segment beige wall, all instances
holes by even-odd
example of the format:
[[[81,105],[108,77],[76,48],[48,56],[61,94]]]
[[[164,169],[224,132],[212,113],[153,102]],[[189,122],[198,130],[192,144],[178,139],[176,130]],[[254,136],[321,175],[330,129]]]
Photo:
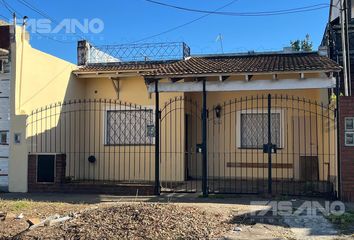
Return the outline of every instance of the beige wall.
[[[273,163],[292,164],[292,168],[273,168],[273,177],[280,179],[300,179],[300,165],[299,160],[300,156],[319,156],[319,174],[320,180],[328,180],[328,172],[331,178],[336,175],[336,157],[334,112],[313,104],[298,102],[297,98],[315,101],[319,104],[323,103],[325,107],[329,103],[326,99],[327,90],[313,90],[269,91],[247,92],[226,92],[222,93],[212,92],[207,94],[207,106],[209,110],[208,129],[208,173],[211,178],[261,178],[267,178],[267,169],[260,167],[241,167],[229,166],[245,163],[266,164],[269,156],[261,150],[254,149],[250,150],[240,148],[240,124],[239,113],[244,112],[249,112],[267,113],[267,95],[272,94],[273,98],[278,94],[278,100],[272,100],[272,107],[273,111],[281,113],[281,149],[273,157]],[[201,177],[201,156],[197,154],[190,154],[190,171],[194,177]],[[192,129],[198,128],[191,133],[198,143],[201,142],[201,121],[192,121]],[[202,102],[201,93],[187,93],[186,97],[193,99],[201,107]],[[222,114],[220,119],[216,118],[213,108],[219,104],[222,108]],[[280,100],[280,95],[290,98],[294,96],[296,100]],[[307,110],[305,115],[303,109]],[[328,114],[331,119],[328,121]]]
[[[12,192],[27,192],[27,161],[28,147],[26,143],[26,133],[25,129],[26,123],[26,116],[33,110],[48,104],[62,101],[67,98],[76,97],[81,98],[81,86],[80,81],[74,81],[71,73],[76,67],[75,65],[45,53],[33,48],[22,34],[21,28],[17,26],[16,33],[16,43],[11,44],[12,71],[11,90],[11,125],[9,173],[9,190]],[[13,144],[14,140],[13,138],[15,133],[21,134],[22,140],[20,144]]]
[[[82,99],[91,99],[89,103],[78,102],[64,106],[59,105],[49,110],[45,110],[34,115],[30,118],[30,122],[37,122],[54,112],[58,113],[43,125],[33,125],[27,129],[29,136],[35,136],[33,143],[33,152],[63,152],[67,154],[67,176],[74,180],[115,180],[133,182],[154,181],[155,157],[155,145],[139,146],[105,146],[105,120],[104,112],[109,109],[154,108],[155,104],[154,93],[149,97],[143,77],[120,78],[119,101],[111,80],[107,78],[100,78],[76,79],[80,85],[80,94]],[[185,181],[188,177],[201,177],[201,154],[197,152],[196,145],[201,143],[201,109],[202,99],[200,93],[160,93],[161,123],[161,152],[160,159],[161,179],[166,186],[169,182]],[[214,178],[233,178],[237,177],[250,178],[256,174],[261,178],[267,178],[267,170],[263,168],[242,168],[228,167],[228,163],[248,162],[259,163],[267,163],[267,156],[259,150],[244,150],[237,147],[237,132],[236,114],[227,115],[222,119],[214,122],[212,108],[218,104],[223,105],[226,101],[226,107],[236,107],[227,103],[232,100],[259,95],[270,93],[274,96],[279,94],[309,99],[327,104],[327,90],[316,90],[305,90],[208,93],[207,104],[209,109],[208,132],[208,139],[209,177]],[[273,158],[273,163],[290,163],[294,166],[290,169],[273,169],[273,176],[278,178],[299,179],[299,155],[318,155],[321,168],[319,169],[320,179],[326,180],[328,169],[327,163],[334,167],[335,152],[334,147],[334,131],[327,132],[329,126],[322,127],[320,119],[311,118],[311,123],[318,125],[312,128],[312,134],[302,132],[303,122],[297,120],[303,118],[301,111],[291,111],[291,101],[286,103],[274,102],[275,108],[282,108],[286,109],[282,114],[284,118],[283,124],[284,146]],[[248,101],[248,106],[235,106],[241,109],[253,109],[257,107],[257,101]],[[308,144],[311,148],[296,144],[305,139],[316,144]],[[189,115],[188,132],[186,136],[185,132],[185,114]],[[96,163],[89,163],[87,159],[90,155],[94,155],[97,159]],[[326,141],[331,141],[331,149],[327,148]],[[331,167],[331,175],[335,175],[335,168]],[[189,145],[186,150],[185,142],[188,137]],[[298,127],[300,134],[291,129]],[[285,132],[295,132],[287,136]],[[262,104],[258,101],[258,109]],[[315,135],[320,140],[314,139]]]
[[[107,120],[105,114],[106,110],[127,110],[144,108],[155,110],[155,95],[149,96],[143,77],[120,78],[119,100],[111,80],[107,78],[90,79],[76,79],[82,82],[82,96],[81,101],[73,101],[64,105],[55,105],[51,108],[37,112],[29,117],[30,124],[27,128],[27,135],[29,139],[31,152],[44,152],[48,153],[61,152],[67,154],[67,167],[66,175],[72,180],[94,180],[139,182],[144,181],[153,181],[155,174],[155,145],[142,145],[108,146],[105,142],[105,129]],[[184,179],[184,159],[179,157],[166,158],[161,156],[161,168],[168,169],[168,173],[162,171],[161,176],[162,181],[169,180],[180,181]],[[173,128],[176,138],[160,144],[164,150],[166,146],[177,146],[184,141],[183,123]],[[173,98],[184,96],[179,93],[176,94],[160,94],[160,109]],[[183,106],[182,109],[168,114],[167,119],[183,116]],[[98,160],[94,163],[89,163],[87,158],[92,154]],[[177,103],[183,105],[183,100]],[[165,123],[160,127],[165,129]]]
[[[82,79],[74,77],[71,72],[76,66],[34,49],[26,42],[21,42],[18,36],[18,44],[12,46],[15,67],[13,89],[13,125],[11,129],[13,133],[18,132],[28,137],[28,146],[24,143],[11,146],[10,179],[10,191],[18,192],[27,191],[27,152],[40,153],[58,152],[67,154],[67,163],[66,176],[73,180],[92,180],[153,181],[154,177],[155,149],[154,145],[144,146],[105,146],[105,111],[109,109],[154,108],[155,104],[154,95],[149,96],[143,77],[120,78],[119,95],[115,92],[112,81],[107,78],[92,78]],[[160,109],[162,109],[161,136],[161,181],[184,181],[187,177],[187,165],[190,177],[201,177],[201,154],[196,153],[196,144],[201,142],[201,95],[196,93],[160,93]],[[235,121],[230,114],[223,120],[208,124],[209,166],[209,177],[251,177],[255,170],[262,179],[266,174],[266,169],[239,169],[227,167],[227,162],[267,162],[266,156],[258,150],[241,150],[237,148],[237,124],[226,125]],[[208,93],[208,108],[232,100],[262,94],[283,94],[325,102],[327,98],[326,90],[291,90],[293,91],[251,92],[238,92]],[[292,161],[294,165],[292,170],[276,169],[273,174],[279,178],[299,178],[299,165],[298,160],[300,153],[293,152],[287,147],[294,145],[289,139],[284,144],[284,148],[275,156],[274,163]],[[26,134],[24,128],[26,115],[43,105],[67,101],[66,105],[58,104],[30,115]],[[318,144],[317,151],[325,153],[319,157],[319,162],[330,162],[333,166],[334,155],[329,154]],[[321,132],[320,140],[335,139],[332,132]],[[222,138],[218,135],[210,136],[212,129],[223,129],[219,132],[227,133]],[[185,114],[190,114],[187,137],[185,133]],[[288,111],[283,114],[289,123],[295,115]],[[298,75],[278,75],[278,79],[289,78],[298,78]],[[91,154],[97,157],[96,163],[89,163],[87,159]],[[251,80],[264,79],[272,79],[271,75],[255,77]],[[320,169],[321,179],[325,179],[324,173],[328,169]],[[234,77],[228,80],[243,80],[243,77]],[[188,137],[189,145],[185,150],[185,142]],[[296,134],[290,138],[298,142]],[[335,175],[335,169],[331,167],[331,174]],[[79,101],[68,103],[72,99],[79,99]],[[300,152],[310,152],[300,147]],[[305,77],[316,77],[317,75],[310,74]],[[191,99],[194,103],[185,100],[184,97]]]

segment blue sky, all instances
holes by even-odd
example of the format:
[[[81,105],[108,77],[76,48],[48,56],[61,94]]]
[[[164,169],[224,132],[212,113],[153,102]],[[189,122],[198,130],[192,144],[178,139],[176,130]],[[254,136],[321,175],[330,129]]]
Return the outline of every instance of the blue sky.
[[[221,53],[220,43],[216,41],[218,34],[222,34],[223,40],[224,52],[243,52],[251,50],[260,51],[267,51],[280,50],[293,39],[304,38],[307,33],[311,35],[315,48],[317,48],[321,40],[328,17],[329,9],[325,8],[317,11],[267,17],[239,17],[211,15],[189,25],[172,32],[148,40],[147,42],[185,41],[191,48],[193,54],[208,53]],[[130,43],[148,36],[153,35],[202,16],[202,13],[187,12],[175,9],[168,8],[150,3],[143,0],[103,0],[99,1],[69,0],[25,0],[41,10],[56,20],[60,22],[64,19],[76,19],[83,23],[85,19],[91,20],[97,18],[102,20],[104,24],[104,30],[97,34],[78,34],[87,38],[96,45]],[[50,33],[45,35],[67,43],[57,42],[37,34],[31,34],[31,43],[33,47],[67,60],[76,63],[76,45],[77,35],[70,35]],[[306,6],[316,4],[329,3],[329,0],[240,0],[221,11],[247,12],[279,10]],[[158,1],[185,7],[212,11],[232,1],[230,0],[193,0],[189,1],[175,0],[158,0]],[[43,19],[44,17],[23,5],[17,0],[4,0],[19,13],[27,16],[31,19]],[[0,14],[9,18],[11,16],[8,10],[0,3]],[[55,28],[57,24],[53,23],[51,28]]]

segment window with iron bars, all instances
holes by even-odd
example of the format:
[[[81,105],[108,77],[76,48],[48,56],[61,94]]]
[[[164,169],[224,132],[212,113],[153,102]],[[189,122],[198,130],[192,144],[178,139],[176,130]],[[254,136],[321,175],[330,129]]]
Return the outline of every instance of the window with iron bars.
[[[153,110],[146,109],[142,110],[107,110],[106,133],[106,145],[150,145],[154,144],[155,137],[154,132],[155,131],[154,124],[154,117]]]
[[[264,144],[268,143],[268,113],[241,113],[240,119],[241,121],[240,127],[241,139],[241,148],[245,148],[262,149]],[[271,113],[271,139],[272,143],[277,145],[277,147],[281,147],[281,113]]]

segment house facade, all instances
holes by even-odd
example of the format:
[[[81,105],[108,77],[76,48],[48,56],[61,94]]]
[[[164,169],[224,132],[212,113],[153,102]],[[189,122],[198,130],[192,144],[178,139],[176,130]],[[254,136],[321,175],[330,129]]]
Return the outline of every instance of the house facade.
[[[26,142],[15,145],[12,162],[15,178],[10,177],[10,191],[64,191],[101,192],[134,194],[138,191],[151,194],[155,191],[176,192],[241,193],[305,195],[332,195],[336,192],[337,176],[337,151],[335,105],[328,97],[328,89],[336,88],[334,74],[341,70],[335,63],[320,53],[253,53],[203,56],[190,56],[188,46],[182,42],[160,45],[111,46],[109,50],[95,47],[84,41],[78,44],[78,66],[63,63],[65,71],[60,77],[51,79],[30,67],[22,75],[22,87],[15,86],[19,113],[24,114],[17,119],[21,123],[12,130],[26,136]],[[144,54],[133,54],[128,57],[117,53],[141,47]],[[151,47],[169,55],[148,55]],[[62,61],[52,58],[53,65],[60,65]],[[33,85],[33,78],[39,82]],[[23,174],[19,175],[19,166]]]
[[[328,51],[328,56],[339,64],[344,67],[343,56],[343,43],[342,38],[346,35],[347,41],[345,42],[346,48],[347,61],[346,65],[348,70],[348,78],[350,79],[348,84],[348,88],[352,94],[354,87],[353,79],[354,73],[354,36],[353,32],[354,26],[354,0],[346,0],[342,1],[338,0],[331,0],[331,5],[329,14],[328,23],[326,27],[321,45],[327,47]],[[346,14],[347,14],[346,18],[347,20],[344,26],[344,32],[342,32],[341,20],[344,16],[341,16],[343,8],[347,8]],[[340,75],[340,87],[341,93],[345,94],[344,85],[345,87],[344,81],[343,70]],[[344,7],[341,5],[344,4]]]
[[[276,52],[191,56],[189,47],[184,43],[145,44],[96,47],[85,41],[78,42],[78,66],[39,51],[31,47],[23,29],[18,28],[10,45],[11,66],[10,131],[9,191],[14,192],[73,192],[131,194],[150,194],[164,192],[241,193],[334,196],[338,186],[337,162],[338,156],[335,109],[337,104],[329,97],[328,90],[336,87],[335,75],[341,70],[337,64],[325,56],[324,52],[296,53]]]

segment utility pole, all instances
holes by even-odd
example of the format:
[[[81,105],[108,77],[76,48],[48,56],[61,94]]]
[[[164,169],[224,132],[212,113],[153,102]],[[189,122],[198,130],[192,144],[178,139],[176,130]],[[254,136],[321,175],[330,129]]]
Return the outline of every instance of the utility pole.
[[[347,48],[348,46],[348,35],[346,30],[347,16],[347,7],[346,0],[341,0],[340,18],[341,30],[342,51],[343,65],[343,69],[344,93],[345,97],[350,95],[350,59],[348,56]]]

